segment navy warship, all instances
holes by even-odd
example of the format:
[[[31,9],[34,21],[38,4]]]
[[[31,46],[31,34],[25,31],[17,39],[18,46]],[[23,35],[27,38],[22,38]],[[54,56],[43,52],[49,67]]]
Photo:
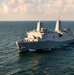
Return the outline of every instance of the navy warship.
[[[37,27],[35,30],[28,32],[27,33],[27,37],[24,38],[24,39],[17,41],[16,42],[17,47],[19,48],[20,52],[27,51],[47,51],[53,49],[51,48],[56,48],[68,46],[69,44],[74,43],[74,35],[70,28],[64,29],[62,29],[61,24],[61,22],[59,18],[56,23],[55,30],[54,31],[48,30],[48,29],[43,27],[43,23],[42,23],[39,21],[38,20]]]

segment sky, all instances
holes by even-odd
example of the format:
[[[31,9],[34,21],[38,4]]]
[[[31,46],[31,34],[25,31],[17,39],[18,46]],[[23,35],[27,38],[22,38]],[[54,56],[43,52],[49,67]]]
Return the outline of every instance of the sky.
[[[25,20],[54,20],[58,19],[59,15],[62,21],[63,20],[74,20],[74,0],[0,0],[0,21],[6,21],[13,20],[11,21],[22,20],[22,21]]]

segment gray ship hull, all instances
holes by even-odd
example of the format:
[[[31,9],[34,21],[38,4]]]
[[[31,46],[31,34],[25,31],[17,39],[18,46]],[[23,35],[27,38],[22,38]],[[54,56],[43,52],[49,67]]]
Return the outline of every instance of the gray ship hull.
[[[37,51],[38,50],[39,51],[50,50],[52,48],[56,48],[68,46],[69,44],[74,43],[74,39],[72,40],[60,42],[56,41],[45,41],[31,42],[27,42],[21,41],[17,42],[18,47],[20,50],[20,52],[27,51],[31,50],[31,48],[34,52],[34,50]]]

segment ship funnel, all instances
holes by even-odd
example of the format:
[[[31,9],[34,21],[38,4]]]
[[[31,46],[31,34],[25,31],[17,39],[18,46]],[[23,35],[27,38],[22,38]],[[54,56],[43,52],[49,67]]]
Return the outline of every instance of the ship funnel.
[[[61,27],[61,23],[60,18],[59,18],[56,23],[55,31],[57,32],[61,32],[62,28]]]
[[[41,22],[39,21],[37,24],[37,31],[41,31],[41,28],[43,28],[43,26]]]

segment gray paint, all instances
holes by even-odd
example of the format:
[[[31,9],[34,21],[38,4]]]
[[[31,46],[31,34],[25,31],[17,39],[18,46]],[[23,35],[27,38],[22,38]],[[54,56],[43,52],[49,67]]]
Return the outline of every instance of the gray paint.
[[[22,50],[25,51],[31,49],[49,49],[55,47],[57,48],[58,47],[64,46],[70,43],[74,42],[74,40],[71,40],[62,42],[52,41],[45,41],[33,42],[21,42],[23,41],[18,42],[19,48],[21,52]]]

